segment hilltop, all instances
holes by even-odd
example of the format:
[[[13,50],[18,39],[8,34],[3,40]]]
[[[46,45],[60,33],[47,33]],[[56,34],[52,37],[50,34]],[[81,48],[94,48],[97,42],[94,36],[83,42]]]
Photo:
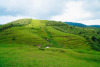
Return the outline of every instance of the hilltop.
[[[55,28],[56,27],[68,27],[68,25],[64,23],[60,22],[53,21],[43,20],[26,19],[21,19],[16,21],[15,21],[1,26],[0,31],[1,29],[0,38],[0,42],[3,43],[3,42],[11,44],[13,43],[22,44],[34,45],[38,45],[47,46],[47,45],[52,47],[56,47],[71,48],[85,48],[87,47],[88,49],[88,42],[86,42],[87,40],[83,37],[76,35],[67,33]]]

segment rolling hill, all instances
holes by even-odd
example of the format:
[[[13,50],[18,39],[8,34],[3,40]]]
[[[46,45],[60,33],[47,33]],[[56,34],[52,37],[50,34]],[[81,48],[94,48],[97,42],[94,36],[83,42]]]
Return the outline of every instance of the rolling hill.
[[[90,25],[87,27],[100,27],[100,25]]]
[[[81,27],[71,26],[67,24],[62,22],[45,20],[27,19],[20,19],[0,26],[0,67],[38,67],[76,67],[82,67],[80,66],[89,67],[99,67],[100,61],[100,29],[98,28],[85,27]],[[46,48],[44,47],[48,46],[51,48]],[[38,47],[41,46],[40,48]]]
[[[11,44],[13,43],[22,44],[37,45],[48,46],[46,45],[56,47],[71,48],[82,48],[88,46],[85,38],[77,35],[66,33],[58,30],[53,27],[56,26],[68,26],[68,25],[61,22],[52,21],[42,20],[25,19],[24,19],[20,19],[22,20],[18,20],[4,25],[0,28],[1,31],[0,36],[0,42],[3,43],[3,42]]]
[[[21,20],[17,20],[4,25],[0,26],[0,42],[3,43],[3,42],[11,44],[13,43],[20,44],[38,45],[42,45],[43,47],[46,46],[58,47],[63,48],[87,48],[91,49],[91,48],[95,50],[100,50],[100,32],[99,28],[95,28],[81,27],[70,26],[65,23],[54,21],[42,20],[26,19],[19,19]]]

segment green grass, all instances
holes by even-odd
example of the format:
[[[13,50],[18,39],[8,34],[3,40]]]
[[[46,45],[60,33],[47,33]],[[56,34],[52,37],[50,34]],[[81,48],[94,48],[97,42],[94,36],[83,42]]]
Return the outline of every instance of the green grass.
[[[24,45],[22,46],[13,46],[12,44],[12,47],[9,43],[9,45],[5,44],[0,44],[0,45],[4,45],[2,46],[0,46],[0,67],[74,67],[72,66],[77,67],[99,67],[100,61],[100,56],[96,54],[94,56],[93,54],[81,53],[76,52],[71,49],[54,48],[50,48],[46,49],[47,48],[41,48],[45,50],[41,50],[41,49],[31,46]]]
[[[65,47],[70,48],[83,48],[81,49],[87,48],[91,48],[87,45],[88,43],[87,44],[86,39],[82,37],[75,35],[67,33],[62,32],[53,28],[53,27],[48,26],[47,28],[50,33],[50,35],[51,35],[53,40],[60,46],[58,47],[63,47],[67,48]]]
[[[52,21],[44,20],[25,19],[24,19],[21,19],[16,21],[3,25],[0,26],[0,67],[74,67],[99,67],[100,61],[100,52],[94,51],[93,48],[90,43],[94,42],[97,44],[92,46],[99,47],[96,45],[99,45],[99,29],[95,28],[82,28],[78,27],[70,26],[61,22]],[[94,36],[97,38],[96,41],[92,41],[91,37]],[[42,47],[41,48],[35,47],[37,45],[42,45]],[[45,46],[50,46],[50,48],[46,49]]]
[[[61,31],[61,32],[65,32],[65,33],[74,34],[74,35],[82,36],[84,38],[87,40],[88,44],[90,44],[92,49],[97,50],[97,51],[100,51],[100,28],[93,28],[93,27],[75,27],[75,26],[69,26],[69,25],[68,26],[56,26],[56,25],[55,26],[51,26],[57,30]],[[94,39],[92,39],[94,37]],[[94,40],[95,39],[95,40]]]

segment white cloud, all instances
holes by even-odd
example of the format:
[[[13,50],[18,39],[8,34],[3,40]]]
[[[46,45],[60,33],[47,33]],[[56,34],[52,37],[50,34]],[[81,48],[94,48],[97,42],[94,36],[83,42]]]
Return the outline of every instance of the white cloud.
[[[73,21],[73,22],[81,20],[85,18],[89,18],[93,16],[92,15],[91,13],[84,10],[83,8],[84,2],[82,1],[73,1],[66,3],[66,7],[61,15],[59,15],[51,17],[52,20],[61,21]]]
[[[95,19],[97,20],[91,20],[81,21],[77,21],[78,23],[82,23],[88,25],[100,25],[100,19]]]
[[[13,21],[20,19],[26,18],[30,18],[32,17],[24,16],[15,16],[17,17],[13,16],[0,16],[0,24],[3,24]]]

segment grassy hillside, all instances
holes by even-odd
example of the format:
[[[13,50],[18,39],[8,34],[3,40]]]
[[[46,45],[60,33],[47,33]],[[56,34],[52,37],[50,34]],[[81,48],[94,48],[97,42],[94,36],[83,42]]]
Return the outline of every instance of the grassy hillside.
[[[65,23],[53,21],[43,20],[26,19],[22,19],[0,26],[0,32],[1,30],[0,37],[0,42],[3,43],[3,42],[13,44],[11,43],[23,44],[36,45],[40,45],[44,46],[48,45],[53,47],[57,47],[70,48],[91,49],[92,47],[92,49],[100,51],[100,29],[98,28],[82,27],[80,27],[70,26]]]
[[[100,28],[96,28],[86,27],[82,27],[68,26],[51,26],[57,30],[67,33],[76,35],[84,37],[90,45],[91,45],[92,49],[100,51]]]
[[[84,28],[80,27],[70,26],[64,23],[55,21],[42,20],[26,19],[19,19],[21,20],[14,21],[7,24],[3,25],[0,26],[0,67],[74,67],[72,66],[77,67],[99,67],[100,61],[100,52],[99,52],[93,50],[97,50],[99,51],[99,47],[100,29],[96,28],[92,28],[88,27]],[[42,46],[41,48],[37,47],[37,46],[41,45]],[[45,48],[46,46],[50,46],[50,48]]]
[[[87,40],[83,37],[76,35],[63,32],[58,30],[53,27],[54,26],[67,26],[69,25],[60,22],[56,22],[44,20],[40,20],[26,19],[20,19],[22,20],[18,20],[4,25],[0,28],[1,29],[0,38],[0,42],[3,43],[7,43],[11,44],[14,43],[21,44],[36,45],[40,45],[44,46],[48,45],[52,47],[58,47],[62,48],[60,47],[67,48],[84,48],[82,49],[90,48],[88,44],[89,43],[85,41]]]

